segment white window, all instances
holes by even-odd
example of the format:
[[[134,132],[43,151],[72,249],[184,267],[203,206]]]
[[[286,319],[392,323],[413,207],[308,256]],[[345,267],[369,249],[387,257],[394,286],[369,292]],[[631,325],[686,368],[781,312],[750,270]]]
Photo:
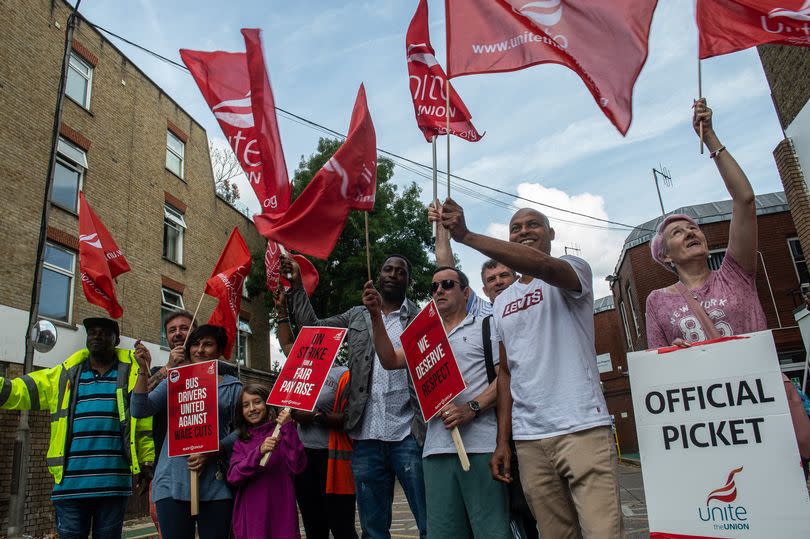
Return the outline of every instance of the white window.
[[[164,204],[164,227],[163,250],[163,257],[178,264],[183,264],[183,239],[186,226],[183,215],[180,211],[168,204]]]
[[[798,238],[788,238],[788,244],[796,273],[800,285],[804,285],[810,283],[810,272],[808,272],[808,266],[800,243]]]
[[[708,263],[710,270],[714,271],[719,270],[722,264],[726,251],[726,249],[717,249],[709,252]]]
[[[78,194],[82,186],[83,177],[88,165],[86,154],[82,149],[64,139],[58,138],[57,157],[55,165],[51,198],[52,203],[75,214],[78,210]]]
[[[44,317],[65,322],[70,322],[73,296],[73,280],[75,268],[76,253],[51,243],[46,243],[43,263],[42,278],[40,290],[40,296],[39,313]]]
[[[620,312],[623,324],[626,339],[626,343],[628,350],[633,351],[633,345],[632,341],[625,308],[623,300],[620,304]]]
[[[93,67],[79,56],[75,53],[71,53],[69,63],[65,91],[66,95],[83,107],[89,110],[92,85]]]
[[[237,333],[236,352],[235,356],[238,363],[242,365],[247,365],[249,358],[249,338],[252,333],[251,329],[248,323],[240,317],[237,323]]]
[[[167,347],[169,346],[165,330],[165,322],[167,317],[175,311],[185,310],[182,294],[168,288],[162,287],[161,314],[161,346]]]
[[[167,131],[167,141],[166,168],[168,169],[180,178],[184,178],[184,142],[170,131]]]
[[[637,337],[640,337],[641,332],[638,313],[637,313],[631,290],[629,283],[626,287],[626,295],[628,303],[629,303]]]
[[[242,293],[242,297],[245,299],[251,299],[249,298],[248,285],[248,277],[247,277],[243,280]]]

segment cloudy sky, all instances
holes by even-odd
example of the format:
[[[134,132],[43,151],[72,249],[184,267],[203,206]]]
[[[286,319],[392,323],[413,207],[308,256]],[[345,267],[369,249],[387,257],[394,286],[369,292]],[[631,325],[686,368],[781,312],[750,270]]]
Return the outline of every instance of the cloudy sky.
[[[473,116],[474,124],[487,135],[477,144],[451,139],[451,170],[458,175],[536,201],[635,226],[661,213],[651,171],[660,164],[671,170],[674,186],[662,188],[665,209],[729,198],[707,153],[701,156],[691,124],[691,104],[697,93],[696,31],[693,0],[660,1],[652,26],[649,57],[635,87],[634,120],[627,137],[622,137],[606,119],[579,78],[568,69],[550,64],[507,74],[468,76],[453,81]],[[345,133],[359,83],[365,82],[379,147],[426,164],[431,163],[431,149],[416,126],[408,88],[405,55],[405,33],[417,0],[366,0],[289,2],[285,0],[165,2],[147,0],[110,2],[87,0],[80,5],[84,15],[94,23],[179,62],[178,49],[244,51],[240,27],[262,28],[265,56],[278,106]],[[703,62],[704,93],[715,112],[715,130],[748,174],[757,194],[782,190],[771,152],[782,137],[758,55],[753,49]],[[557,234],[552,253],[562,255],[565,247],[576,248],[594,269],[595,298],[610,294],[604,277],[612,272],[628,230],[594,227],[594,221],[546,209]],[[223,135],[189,74],[113,38],[114,43],[203,125],[212,139],[224,144]],[[512,210],[504,204],[530,205],[506,196],[474,188],[502,203],[484,202],[457,190],[454,196],[465,208],[470,228],[503,238]],[[291,176],[301,156],[311,154],[323,133],[279,115],[279,124],[288,168]],[[444,1],[429,0],[431,38],[440,63],[445,59]],[[478,287],[481,254],[454,245],[464,267]],[[414,181],[422,187],[425,204],[432,193],[429,179],[398,166],[395,179],[403,185]],[[258,207],[248,186],[242,188],[244,203]]]

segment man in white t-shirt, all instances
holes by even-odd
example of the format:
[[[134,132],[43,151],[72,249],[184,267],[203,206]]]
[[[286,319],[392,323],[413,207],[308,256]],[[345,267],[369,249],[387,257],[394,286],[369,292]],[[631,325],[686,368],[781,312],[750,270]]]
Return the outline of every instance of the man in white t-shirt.
[[[546,216],[534,209],[519,209],[510,220],[508,242],[477,234],[467,229],[462,208],[449,198],[441,208],[441,221],[456,241],[469,246],[524,275],[496,298],[493,309],[496,332],[492,339],[501,340],[501,367],[498,378],[498,440],[491,464],[493,476],[504,482],[511,482],[508,441],[510,424],[520,460],[521,484],[544,538],[615,538],[624,536],[618,484],[617,458],[606,405],[600,387],[594,344],[592,273],[587,262],[574,256],[552,257],[550,253],[554,233]]]

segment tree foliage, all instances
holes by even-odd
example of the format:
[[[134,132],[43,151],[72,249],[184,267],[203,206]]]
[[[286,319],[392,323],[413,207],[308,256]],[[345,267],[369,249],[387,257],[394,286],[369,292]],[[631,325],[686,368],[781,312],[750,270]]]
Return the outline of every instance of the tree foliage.
[[[233,181],[234,178],[242,174],[242,168],[233,152],[229,149],[219,147],[215,146],[213,142],[209,142],[209,151],[214,179],[215,189],[217,193],[228,202],[232,204],[239,200],[240,195],[238,187]]]

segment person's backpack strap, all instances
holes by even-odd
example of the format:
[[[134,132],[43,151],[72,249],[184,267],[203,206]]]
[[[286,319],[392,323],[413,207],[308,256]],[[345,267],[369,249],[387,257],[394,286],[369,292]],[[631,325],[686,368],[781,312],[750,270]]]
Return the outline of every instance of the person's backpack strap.
[[[491,331],[491,323],[492,315],[488,315],[483,319],[482,326],[482,335],[485,363],[488,382],[491,383],[496,377],[492,350]]]
[[[676,290],[680,293],[694,315],[700,323],[708,339],[712,340],[722,337],[703,307],[681,281],[678,281],[675,286]]]

